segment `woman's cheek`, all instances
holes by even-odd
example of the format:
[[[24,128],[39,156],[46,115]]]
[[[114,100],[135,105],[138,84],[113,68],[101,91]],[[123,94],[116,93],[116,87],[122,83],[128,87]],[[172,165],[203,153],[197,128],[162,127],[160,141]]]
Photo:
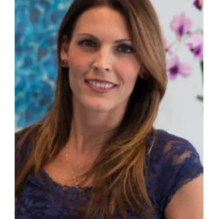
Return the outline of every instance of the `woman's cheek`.
[[[89,65],[88,64],[89,62],[87,61],[89,61],[87,57],[85,56],[83,56],[75,54],[73,58],[72,56],[70,59],[70,67],[72,67],[72,68],[77,70],[78,71],[83,72],[87,70],[85,69],[87,69]]]
[[[83,72],[87,70],[89,66],[90,60],[90,56],[89,56],[83,52],[78,49],[79,48],[73,47],[75,48],[71,48],[72,53],[71,51],[69,54],[69,64],[70,66],[68,67],[72,67],[72,68],[77,70],[78,71]]]
[[[137,62],[133,60],[131,61],[125,61],[118,63],[117,64],[117,72],[119,72],[120,76],[124,79],[135,80],[137,77],[139,73],[140,69],[140,64]]]

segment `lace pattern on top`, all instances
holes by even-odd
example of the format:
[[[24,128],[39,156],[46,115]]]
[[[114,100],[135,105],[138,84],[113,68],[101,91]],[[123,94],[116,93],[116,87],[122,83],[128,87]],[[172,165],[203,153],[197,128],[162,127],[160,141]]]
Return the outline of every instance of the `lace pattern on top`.
[[[162,131],[157,131],[157,138],[150,155],[146,155],[147,159],[145,174],[146,185],[149,196],[153,204],[157,209],[156,219],[164,219],[164,211],[167,205],[174,195],[182,186],[198,176],[204,171],[200,161],[198,154],[194,147],[186,140]],[[58,219],[75,218],[71,216],[75,211],[70,207],[80,203],[84,206],[87,201],[89,200],[92,188],[88,187],[84,189],[84,193],[81,195],[75,187],[63,186],[53,181],[47,173],[43,171],[40,172],[41,180],[39,180],[35,175],[29,175],[25,185],[18,195],[18,202],[15,214],[16,219]],[[147,139],[147,144],[151,143],[152,138],[150,135]],[[131,217],[135,219],[140,219],[140,217]],[[22,153],[22,155],[27,155],[27,153]],[[19,164],[16,160],[16,165],[20,165]]]
[[[184,185],[189,182],[203,173],[203,167],[200,161],[200,157],[196,150],[191,143],[184,139],[167,133],[163,131],[158,131],[156,143],[147,161],[147,174],[146,178],[147,182],[147,188],[152,201],[159,211],[163,212],[165,208],[172,198],[177,191]],[[149,138],[149,142],[152,140]]]

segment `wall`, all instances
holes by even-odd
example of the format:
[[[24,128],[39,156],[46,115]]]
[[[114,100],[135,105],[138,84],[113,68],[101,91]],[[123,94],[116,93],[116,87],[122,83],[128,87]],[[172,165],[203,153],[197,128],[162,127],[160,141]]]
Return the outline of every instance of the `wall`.
[[[181,60],[192,65],[193,71],[189,77],[185,78],[179,76],[175,81],[169,80],[167,91],[165,96],[161,104],[158,116],[155,125],[155,127],[163,129],[187,139],[194,145],[200,154],[201,159],[203,162],[203,103],[197,100],[196,96],[203,93],[201,71],[199,63],[193,57],[187,49],[182,44],[178,53]],[[203,13],[195,8],[192,0],[185,0],[181,1],[171,0],[152,0],[153,3],[158,13],[165,37],[170,43],[176,39],[174,32],[170,29],[170,23],[174,16],[179,15],[184,11],[185,11],[187,17],[193,21],[193,30],[199,27],[203,28]]]
[[[15,77],[15,130],[19,130],[36,122],[43,118],[45,114],[50,108],[53,102],[54,96],[55,83],[57,75],[57,65],[56,46],[57,32],[61,21],[71,1],[67,0],[33,0],[29,1],[23,0],[16,0],[15,3]]]

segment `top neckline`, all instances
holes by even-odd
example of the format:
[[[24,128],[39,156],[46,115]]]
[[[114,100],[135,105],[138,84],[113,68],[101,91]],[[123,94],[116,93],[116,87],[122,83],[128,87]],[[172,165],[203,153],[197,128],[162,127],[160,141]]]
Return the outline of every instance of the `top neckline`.
[[[73,186],[62,185],[51,178],[50,176],[45,170],[41,169],[39,173],[40,179],[36,176],[34,174],[31,178],[31,180],[34,184],[41,185],[47,189],[49,188],[51,190],[55,192],[62,193],[66,195],[70,195],[75,197],[81,197],[82,194],[86,196],[89,196],[91,192],[92,188],[91,186],[81,188],[83,189],[81,190]]]
[[[85,194],[89,195],[91,193],[92,187],[92,186],[83,187],[82,190],[79,189],[74,186],[71,186],[63,185],[57,182],[51,178],[51,177],[45,170],[41,169],[39,173],[40,179],[36,176],[33,173],[33,178],[31,177],[32,182],[39,185],[39,183],[41,183],[48,188],[48,187],[53,190],[60,193],[61,192],[67,194],[74,194],[78,196],[78,195]],[[153,136],[149,135],[147,136],[147,140],[151,140],[150,138]],[[156,132],[160,131],[162,130],[156,130]]]

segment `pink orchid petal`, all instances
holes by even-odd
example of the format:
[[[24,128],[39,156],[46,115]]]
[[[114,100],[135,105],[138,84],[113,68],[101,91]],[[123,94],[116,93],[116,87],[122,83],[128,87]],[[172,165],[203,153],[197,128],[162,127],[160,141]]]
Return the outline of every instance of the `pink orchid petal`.
[[[192,69],[191,65],[190,65],[186,63],[181,63],[179,66],[179,74],[183,76],[183,77],[187,77],[192,74]]]
[[[180,16],[174,16],[174,17],[171,22],[170,25],[171,29],[175,32],[177,38],[180,39],[184,36],[183,35],[190,32],[192,27],[192,22],[191,20],[186,18],[185,13],[184,11]]]
[[[176,80],[177,77],[179,73],[179,60],[178,56],[174,55],[169,59],[167,59],[167,70],[168,78],[171,80]]]
[[[200,61],[204,60],[203,59],[203,45],[201,45],[191,48],[190,52],[191,51],[192,51],[194,59]]]
[[[179,58],[177,56],[173,56],[169,59],[167,59],[167,64],[166,62],[167,68],[168,70],[174,66],[177,65],[179,65]]]
[[[175,31],[175,29],[176,31],[179,26],[180,24],[181,26],[180,18],[175,16],[171,22],[170,25],[171,29]]]
[[[203,34],[198,34],[194,33],[196,34],[192,34],[192,43],[194,47],[199,46],[197,45],[202,45],[203,43]]]
[[[195,0],[193,4],[194,6],[200,10],[202,9],[203,4],[203,0]]]
[[[168,71],[168,78],[171,80],[176,80],[178,75],[178,74],[173,75],[172,73],[171,75]]]
[[[191,32],[190,31],[192,27],[192,23],[193,24],[191,20],[190,19],[186,19],[184,22],[184,29],[185,33]]]
[[[193,48],[193,44],[192,43],[188,43],[184,45],[186,46],[186,48],[190,50]]]
[[[194,33],[196,34],[192,34],[191,38],[191,42],[186,44],[186,47],[193,53],[194,57],[195,60],[202,61],[203,59],[203,34],[198,34]]]
[[[170,48],[169,49],[169,45],[166,39],[163,39],[164,47],[166,52],[168,52]]]

